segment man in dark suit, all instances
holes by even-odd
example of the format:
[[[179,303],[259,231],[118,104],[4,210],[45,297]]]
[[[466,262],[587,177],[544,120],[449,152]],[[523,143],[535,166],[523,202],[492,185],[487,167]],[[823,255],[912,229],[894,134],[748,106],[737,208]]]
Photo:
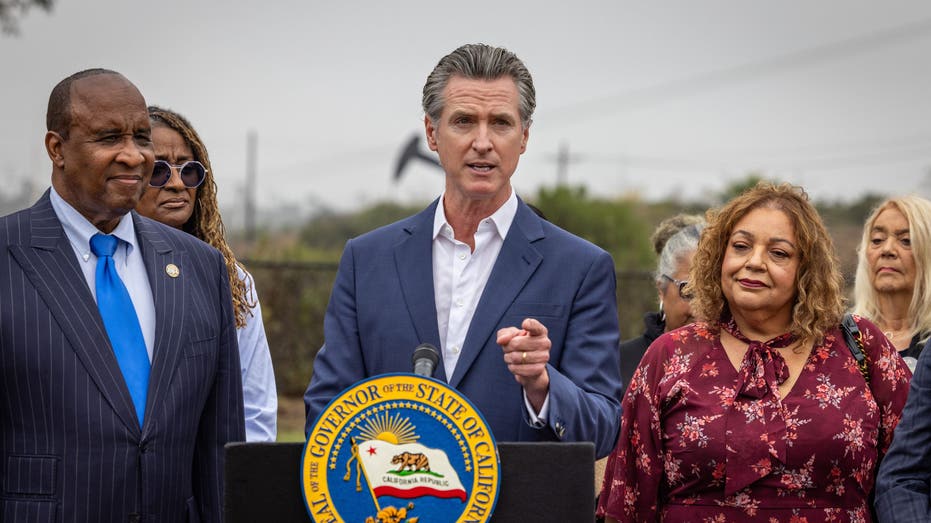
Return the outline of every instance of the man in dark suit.
[[[347,242],[325,317],[325,344],[315,359],[313,376],[306,393],[307,431],[332,397],[357,380],[384,373],[410,371],[413,348],[424,342],[440,347],[441,361],[434,376],[460,391],[477,406],[499,441],[594,441],[598,457],[610,453],[619,427],[620,382],[617,351],[618,335],[613,259],[607,252],[541,219],[515,194],[509,181],[526,146],[536,98],[531,77],[523,63],[508,50],[479,44],[462,46],[439,61],[422,91],[428,147],[437,152],[446,174],[446,191],[423,212]]]
[[[127,79],[112,71],[97,69],[77,73],[59,83],[50,95],[45,145],[53,165],[52,188],[32,207],[0,219],[0,521],[150,522],[221,521],[223,444],[244,439],[240,370],[228,279],[222,255],[189,235],[132,213],[151,176],[154,158],[145,99]]]
[[[901,420],[895,429],[893,441],[887,453],[880,464],[876,485],[875,500],[876,515],[881,523],[915,523],[931,521],[931,352],[926,345],[920,354],[910,385],[908,399],[903,411]]]

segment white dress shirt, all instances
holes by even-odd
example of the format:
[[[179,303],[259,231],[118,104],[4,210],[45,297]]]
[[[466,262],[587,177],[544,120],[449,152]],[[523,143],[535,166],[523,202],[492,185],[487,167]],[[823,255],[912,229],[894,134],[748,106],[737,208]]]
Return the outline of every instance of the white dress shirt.
[[[244,327],[237,329],[241,366],[247,441],[275,441],[277,434],[277,396],[273,368],[261,314],[261,310],[251,276],[238,267],[240,279],[249,282],[249,299],[256,304]],[[127,213],[111,233],[121,240],[113,257],[117,271],[128,291],[140,323],[150,363],[153,357],[156,318],[154,300],[131,217]],[[96,302],[96,272],[97,258],[91,251],[89,242],[92,236],[100,231],[68,203],[52,187],[50,197],[51,203],[73,248],[90,290]]]
[[[277,395],[275,378],[260,305],[252,276],[237,265],[238,277],[248,285],[248,301],[256,304],[247,316],[245,325],[237,330],[243,390],[246,442],[275,442],[277,435]]]
[[[141,328],[150,363],[153,357],[156,319],[154,301],[145,265],[138,244],[131,216],[127,213],[111,233],[119,239],[113,258],[116,269],[131,298]],[[50,192],[50,202],[71,244],[90,291],[96,302],[96,276],[97,256],[92,253],[90,247],[90,238],[95,234],[101,232],[57,193],[53,186]]]
[[[508,200],[489,217],[482,219],[474,235],[475,251],[467,244],[455,239],[454,232],[445,215],[444,193],[440,198],[434,217],[432,252],[433,260],[433,277],[438,328],[442,346],[442,359],[447,378],[452,376],[456,366],[475,311],[517,211],[518,201],[513,189]],[[548,395],[539,414],[535,413],[524,393],[525,404],[532,424],[538,426],[545,422],[548,405]]]

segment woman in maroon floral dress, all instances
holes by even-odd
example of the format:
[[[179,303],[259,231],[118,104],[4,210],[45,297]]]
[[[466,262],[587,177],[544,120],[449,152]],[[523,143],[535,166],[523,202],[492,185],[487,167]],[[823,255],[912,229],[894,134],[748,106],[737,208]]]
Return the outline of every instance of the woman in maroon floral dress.
[[[868,501],[879,460],[889,444],[906,399],[910,373],[886,337],[871,322],[855,316],[869,362],[869,385],[859,370],[839,328],[843,313],[842,281],[830,236],[802,189],[790,185],[759,184],[711,214],[693,261],[689,285],[697,315],[718,320],[691,324],[661,336],[647,350],[624,397],[621,434],[607,466],[597,513],[612,521],[816,523],[871,521]]]

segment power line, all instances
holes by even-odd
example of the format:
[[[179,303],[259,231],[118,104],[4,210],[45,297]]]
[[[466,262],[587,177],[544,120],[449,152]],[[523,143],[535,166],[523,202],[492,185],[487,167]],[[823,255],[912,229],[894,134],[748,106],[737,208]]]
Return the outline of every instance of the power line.
[[[800,171],[817,170],[836,170],[883,165],[890,165],[924,160],[931,164],[931,138],[923,141],[907,142],[887,142],[884,147],[871,149],[859,148],[850,151],[828,152],[831,146],[824,146],[823,151],[812,151],[803,156],[790,150],[763,152],[731,152],[720,155],[731,157],[726,160],[709,155],[695,156],[660,156],[574,152],[571,157],[572,164],[615,164],[630,168],[664,171],[708,171],[719,172],[723,170],[752,171],[775,171],[796,170]],[[554,161],[554,155],[544,155],[546,161]]]
[[[781,71],[786,71],[802,67],[849,57],[871,51],[877,48],[907,41],[931,33],[931,18],[917,21],[834,42],[776,56],[759,61],[700,73],[647,87],[634,89],[605,97],[587,100],[564,106],[551,111],[551,118],[565,120],[582,120],[606,114],[626,111],[675,98],[692,95],[727,84]]]

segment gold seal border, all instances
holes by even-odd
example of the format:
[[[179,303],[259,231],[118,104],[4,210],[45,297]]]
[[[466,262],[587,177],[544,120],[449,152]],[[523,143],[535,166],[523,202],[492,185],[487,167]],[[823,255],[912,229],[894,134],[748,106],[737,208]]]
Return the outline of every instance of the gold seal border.
[[[490,518],[497,500],[500,484],[500,464],[493,436],[482,416],[466,398],[445,384],[428,378],[407,374],[387,374],[373,377],[358,383],[334,398],[318,418],[307,439],[302,455],[301,473],[302,491],[308,513],[314,521],[344,523],[327,493],[328,489],[327,471],[333,469],[349,432],[369,416],[397,409],[416,409],[435,419],[451,432],[459,444],[466,462],[466,469],[473,474],[466,505],[456,522],[485,522]]]

